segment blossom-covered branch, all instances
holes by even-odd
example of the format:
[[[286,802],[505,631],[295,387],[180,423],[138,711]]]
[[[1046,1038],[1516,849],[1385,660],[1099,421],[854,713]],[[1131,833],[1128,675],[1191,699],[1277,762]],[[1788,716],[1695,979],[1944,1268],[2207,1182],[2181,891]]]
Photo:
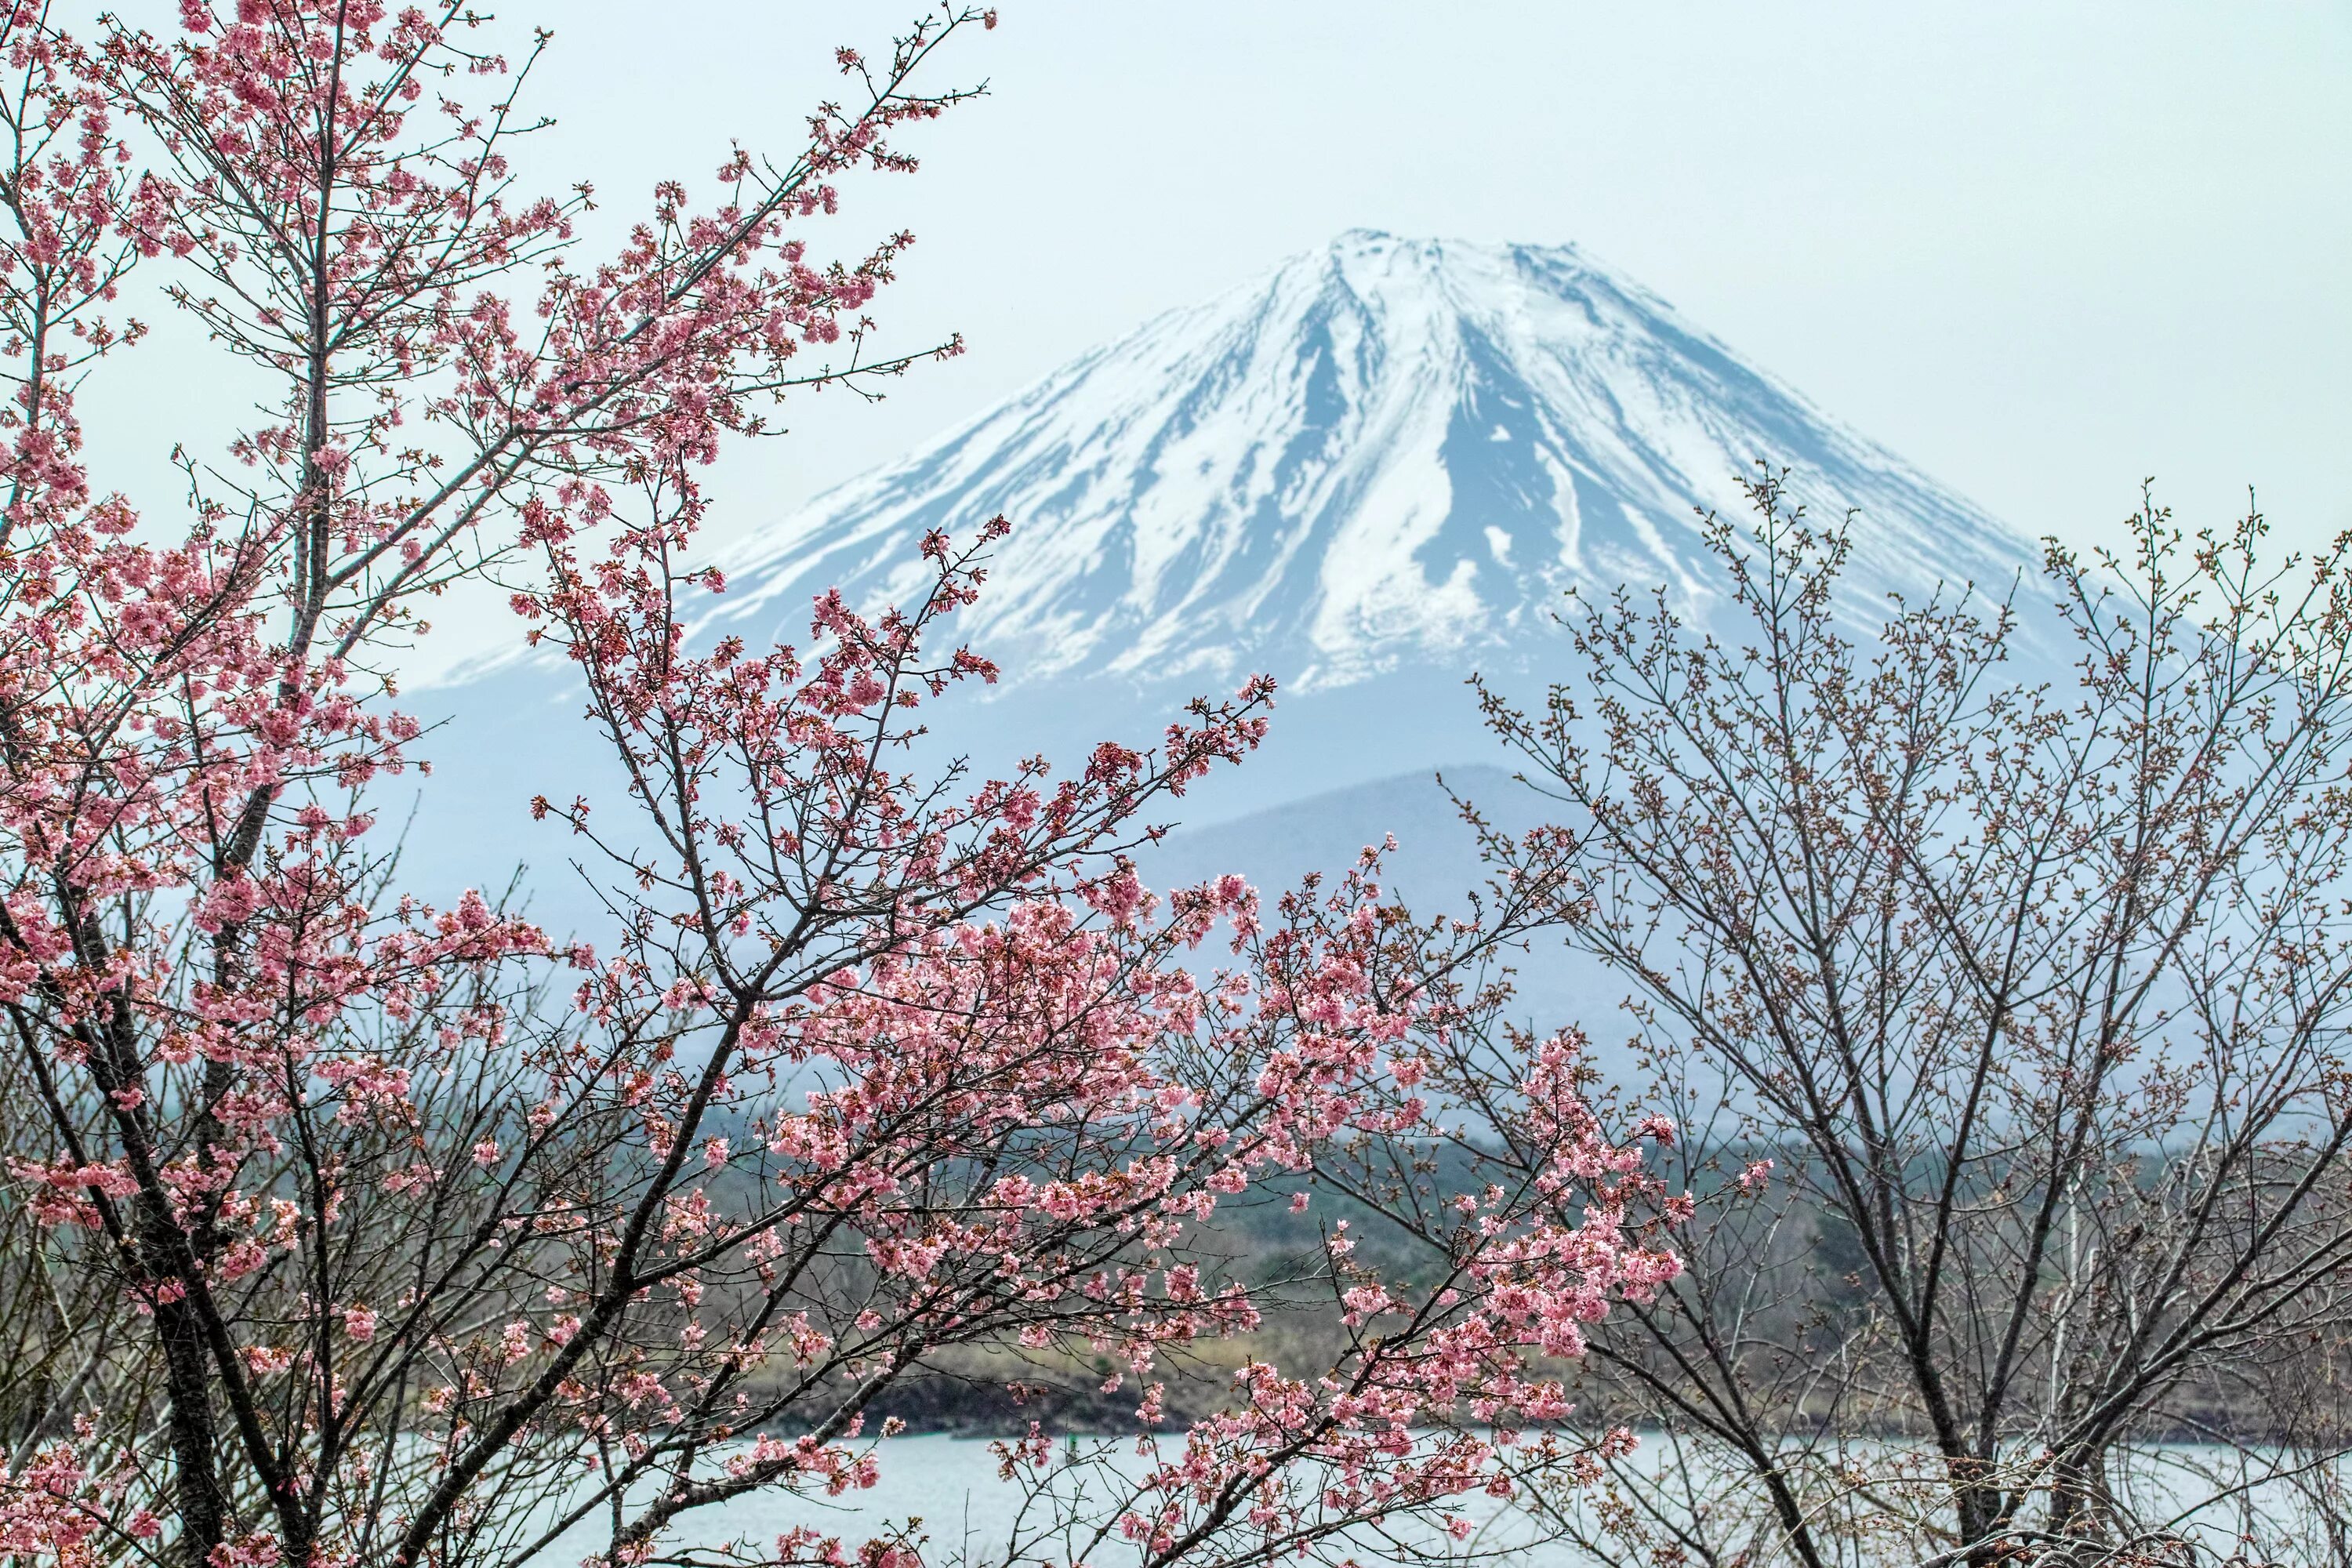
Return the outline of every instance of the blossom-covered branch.
[[[897,372],[922,355],[871,356],[867,309],[908,238],[827,263],[805,237],[851,174],[910,170],[895,136],[965,96],[922,87],[940,47],[992,13],[934,12],[875,60],[841,51],[849,100],[820,107],[789,157],[731,151],[707,204],[668,182],[609,257],[583,258],[589,186],[538,195],[513,161],[535,128],[520,93],[547,36],[505,54],[493,23],[456,4],[394,11],[372,0],[186,0],[168,37],[110,21],[79,41],[35,3],[6,11],[5,304],[11,382],[0,628],[0,1006],[8,1029],[10,1269],[82,1281],[13,1333],[54,1369],[24,1385],[0,1513],[8,1552],[56,1562],[514,1563],[566,1542],[626,1563],[696,1554],[694,1517],[756,1489],[838,1493],[872,1479],[884,1394],[953,1353],[1108,1368],[1147,1425],[1169,1419],[1159,1366],[1212,1340],[1251,1341],[1283,1287],[1235,1271],[1212,1239],[1221,1213],[1350,1192],[1349,1162],[1443,1138],[1418,1083],[1435,1041],[1484,1005],[1459,977],[1512,924],[1419,927],[1383,900],[1370,868],[1265,917],[1238,877],[1155,898],[1136,875],[1158,808],[1259,743],[1272,683],[1194,705],[1148,753],[1106,743],[1066,777],[1037,759],[994,781],[924,762],[921,714],[996,671],[951,636],[1003,523],[927,542],[929,592],[895,610],[818,598],[799,646],[693,641],[694,600],[724,586],[697,558],[709,466],[788,388]],[[1563,1407],[1545,1360],[1576,1354],[1580,1324],[1673,1270],[1622,1215],[1640,1159],[1607,1138],[1549,1046],[1528,1052],[1503,1100],[1542,1151],[1540,1176],[1412,1232],[1438,1262],[1404,1279],[1364,1264],[1336,1224],[1296,1276],[1335,1290],[1349,1337],[1334,1360],[1282,1367],[1258,1357],[1120,1505],[1084,1522],[1084,1555],[1239,1563],[1325,1549],[1496,1484],[1519,1430]],[[372,803],[423,756],[390,679],[425,595],[494,573],[511,594],[520,639],[572,662],[622,784],[609,800],[551,778],[535,815],[573,833],[611,912],[604,931],[550,936],[477,891],[436,909],[402,891]],[[186,514],[143,514],[84,470],[78,385],[142,334],[105,316],[138,268],[276,399],[218,452],[183,451]],[[752,1553],[772,1560],[904,1562],[920,1539],[883,1527],[862,1544],[798,1530]]]

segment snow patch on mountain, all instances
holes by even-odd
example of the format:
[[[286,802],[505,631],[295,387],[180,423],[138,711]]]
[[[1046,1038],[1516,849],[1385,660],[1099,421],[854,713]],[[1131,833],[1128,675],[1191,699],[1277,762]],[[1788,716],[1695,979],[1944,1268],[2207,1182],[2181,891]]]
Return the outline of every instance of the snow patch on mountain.
[[[1851,574],[1865,590],[1920,595],[1971,582],[2002,591],[2036,556],[2025,542],[1684,321],[1657,298],[1569,247],[1465,244],[1356,231],[1202,304],[1171,312],[1074,362],[899,461],[835,489],[732,552],[719,623],[796,638],[809,595],[834,584],[862,604],[912,597],[925,580],[918,542],[933,528],[965,537],[999,511],[1015,525],[994,556],[986,594],[959,631],[1021,678],[1103,674],[1201,687],[1270,668],[1296,689],[1348,686],[1405,664],[1462,665],[1544,632],[1565,588],[1663,587],[1677,606],[1702,613],[1719,578],[1704,550],[1698,509],[1741,510],[1737,480],[1762,458],[1795,469],[1797,492],[1818,515],[1858,512]]]

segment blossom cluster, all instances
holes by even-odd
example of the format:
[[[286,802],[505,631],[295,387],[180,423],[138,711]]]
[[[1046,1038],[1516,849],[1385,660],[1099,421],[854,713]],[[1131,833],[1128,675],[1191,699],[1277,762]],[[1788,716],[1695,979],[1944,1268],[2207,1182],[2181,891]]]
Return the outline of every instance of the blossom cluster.
[[[1171,1424],[1167,1366],[1218,1340],[1250,1346],[1285,1291],[1231,1268],[1216,1227],[1262,1205],[1304,1214],[1372,1148],[1412,1152],[1461,1134],[1429,1063],[1478,1004],[1453,976],[1477,929],[1434,942],[1381,894],[1376,863],[1266,907],[1239,876],[1154,895],[1135,866],[1165,805],[1263,740],[1272,682],[1192,705],[1149,751],[1106,742],[1065,774],[1040,758],[986,781],[918,766],[924,710],[998,672],[951,636],[1005,522],[927,540],[928,591],[888,610],[819,595],[799,644],[691,639],[697,602],[725,584],[698,556],[708,467],[787,390],[891,373],[921,357],[866,358],[869,309],[908,241],[824,262],[807,237],[850,172],[910,169],[894,137],[962,97],[912,85],[943,40],[993,13],[938,12],[875,59],[843,51],[853,106],[823,105],[791,159],[731,151],[708,204],[666,181],[610,257],[579,261],[588,191],[534,195],[510,162],[539,35],[510,60],[489,17],[364,0],[184,0],[168,37],[109,20],[84,44],[31,2],[0,13],[16,148],[0,274],[9,400],[0,409],[0,1006],[26,1093],[1,1149],[33,1271],[75,1281],[67,1336],[0,1490],[0,1544],[23,1559],[79,1565],[166,1552],[219,1565],[517,1562],[583,1528],[609,1561],[646,1561],[700,1510],[762,1487],[836,1495],[868,1486],[889,1455],[870,1408],[898,1383],[968,1355],[1132,1394],[1139,1423]],[[1100,1526],[1152,1562],[1315,1551],[1353,1527],[1508,1487],[1521,1431],[1566,1411],[1552,1363],[1612,1302],[1653,1293],[1676,1265],[1627,1215],[1642,1166],[1580,1100],[1572,1039],[1531,1047],[1499,1089],[1540,1179],[1458,1194],[1421,1268],[1383,1274],[1342,1221],[1313,1232],[1348,1341],[1328,1365],[1279,1367],[1256,1354]],[[510,589],[521,641],[571,662],[621,787],[605,799],[551,782],[530,813],[572,840],[612,910],[605,930],[554,936],[477,891],[430,904],[405,891],[378,822],[386,785],[430,761],[385,672],[440,589],[493,576]],[[186,515],[144,514],[88,474],[75,388],[144,331],[102,314],[145,265],[216,346],[280,390],[255,426],[186,468]],[[810,1531],[775,1543],[776,1559],[910,1568],[922,1542],[887,1529],[857,1546]]]

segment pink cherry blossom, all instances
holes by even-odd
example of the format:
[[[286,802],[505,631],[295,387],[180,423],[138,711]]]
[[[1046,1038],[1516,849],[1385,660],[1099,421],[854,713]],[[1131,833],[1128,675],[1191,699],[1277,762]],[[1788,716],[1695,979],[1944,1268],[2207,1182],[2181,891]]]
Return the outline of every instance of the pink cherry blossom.
[[[849,175],[911,170],[898,140],[967,95],[928,86],[940,47],[993,12],[935,11],[884,51],[837,55],[845,86],[789,151],[727,150],[708,191],[659,183],[602,256],[581,238],[590,187],[524,173],[526,79],[548,39],[457,5],[184,0],[170,35],[109,19],[79,41],[37,4],[0,11],[14,163],[0,289],[0,994],[30,1098],[6,1179],[93,1310],[74,1382],[0,1481],[0,1550],[77,1568],[138,1550],[226,1568],[467,1563],[509,1537],[593,1521],[610,1563],[652,1558],[690,1513],[762,1489],[846,1499],[892,1462],[867,1406],[952,1352],[1067,1371],[1124,1398],[1156,1435],[1089,1524],[1160,1563],[1336,1553],[1369,1521],[1459,1525],[1459,1504],[1536,1467],[1570,1474],[1557,1366],[1612,1303],[1650,1300],[1679,1265],[1631,1215],[1658,1120],[1614,1140],[1584,1099],[1578,1037],[1511,1037],[1470,1095],[1460,1042],[1498,1037],[1497,999],[1466,979],[1517,918],[1421,924],[1382,890],[1379,858],[1266,901],[1238,875],[1155,892],[1133,857],[1193,784],[1259,746],[1276,690],[1263,677],[1177,714],[1157,741],[980,778],[927,764],[914,742],[932,704],[967,699],[999,672],[953,635],[1008,521],[929,536],[896,607],[818,595],[792,642],[688,636],[723,579],[701,560],[709,465],[772,427],[780,395],[869,384],[961,344],[879,355],[872,314],[911,237],[828,259],[821,246]],[[432,746],[388,675],[443,590],[494,580],[509,597],[516,644],[569,666],[608,776],[549,779],[527,813],[593,880],[607,922],[554,936],[478,890],[431,902],[404,891],[383,819],[423,777]],[[86,467],[82,378],[140,373],[143,326],[111,315],[137,268],[265,402],[247,429],[187,458],[185,508],[144,517]],[[1290,1217],[1345,1341],[1319,1362],[1276,1365],[1262,1332],[1282,1293],[1233,1265],[1216,1230],[1259,1207]],[[1508,1137],[1532,1179],[1391,1194],[1367,1162],[1411,1171]],[[775,1542],[778,1561],[917,1568],[920,1542],[887,1530],[858,1543],[803,1529]],[[1239,1370],[1215,1413],[1177,1424],[1172,1363],[1223,1339]],[[1349,1196],[1416,1266],[1385,1276],[1348,1221],[1307,1218],[1318,1189]]]

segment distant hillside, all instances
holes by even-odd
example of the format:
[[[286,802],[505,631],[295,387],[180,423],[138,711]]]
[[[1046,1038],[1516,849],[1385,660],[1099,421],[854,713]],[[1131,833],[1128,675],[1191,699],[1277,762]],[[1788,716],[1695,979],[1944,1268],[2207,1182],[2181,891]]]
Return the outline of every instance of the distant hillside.
[[[1399,847],[1385,857],[1384,888],[1423,916],[1465,913],[1469,890],[1485,888],[1488,877],[1473,830],[1464,822],[1448,792],[1469,800],[1496,827],[1515,833],[1543,820],[1542,803],[1501,766],[1477,764],[1444,770],[1444,789],[1430,773],[1390,777],[1259,810],[1231,820],[1174,833],[1143,861],[1141,869],[1151,885],[1165,888],[1202,881],[1228,871],[1243,873],[1269,900],[1314,871],[1329,878],[1353,864],[1362,849],[1393,834]],[[1613,1073],[1627,1062],[1622,1045],[1628,1023],[1619,1009],[1625,988],[1594,961],[1567,952],[1556,942],[1540,942],[1507,955],[1517,994],[1513,1016],[1545,1028],[1578,1022],[1591,1035],[1597,1063]]]

